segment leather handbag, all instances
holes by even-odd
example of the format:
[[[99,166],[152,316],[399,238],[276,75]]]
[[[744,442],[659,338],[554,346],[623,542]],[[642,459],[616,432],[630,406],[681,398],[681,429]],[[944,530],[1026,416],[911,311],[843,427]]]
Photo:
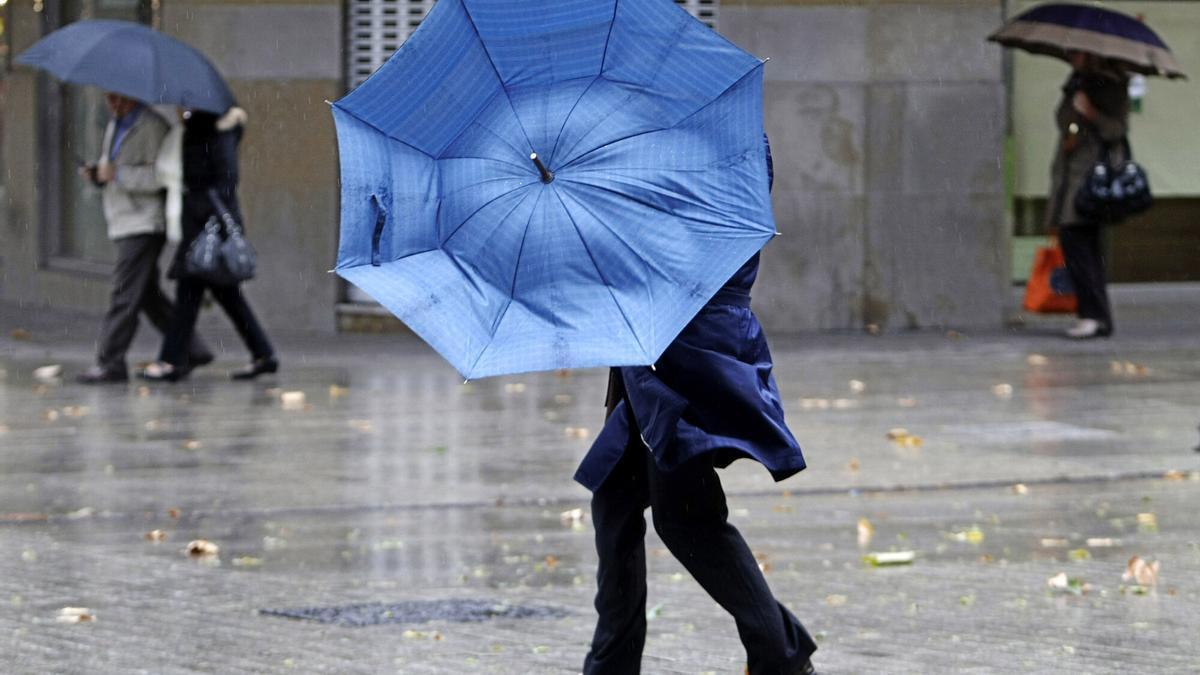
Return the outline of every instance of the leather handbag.
[[[185,258],[185,272],[187,276],[201,279],[214,285],[232,285],[252,279],[256,271],[256,253],[244,236],[242,228],[215,190],[209,190],[208,196],[217,212],[206,221],[204,230],[190,245]]]
[[[1034,265],[1027,283],[1023,306],[1025,310],[1037,313],[1074,313],[1077,308],[1077,300],[1066,268],[1064,254],[1056,240],[1050,246],[1037,248]]]
[[[1110,144],[1103,144],[1100,158],[1093,166],[1075,195],[1074,203],[1077,213],[1087,221],[1100,224],[1114,224],[1146,211],[1151,207],[1153,200],[1148,178],[1143,168],[1133,160],[1131,149],[1126,137],[1120,141],[1125,151],[1126,160],[1115,167],[1110,164]]]

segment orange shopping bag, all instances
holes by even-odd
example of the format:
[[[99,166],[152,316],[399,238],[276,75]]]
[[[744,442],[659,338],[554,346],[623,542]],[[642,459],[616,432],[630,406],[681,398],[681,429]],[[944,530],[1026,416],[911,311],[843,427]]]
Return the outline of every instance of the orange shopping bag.
[[[1063,252],[1055,240],[1051,246],[1037,248],[1033,267],[1027,283],[1023,305],[1025,310],[1038,313],[1075,313],[1077,308],[1077,300],[1066,268]]]

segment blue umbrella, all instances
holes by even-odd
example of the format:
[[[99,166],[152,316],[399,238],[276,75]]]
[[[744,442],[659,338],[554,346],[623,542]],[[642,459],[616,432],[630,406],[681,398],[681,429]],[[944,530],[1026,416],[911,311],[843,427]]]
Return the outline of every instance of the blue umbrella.
[[[337,271],[400,318],[468,378],[547,369],[652,364],[723,283],[776,233],[769,201],[762,122],[762,62],[719,36],[668,0],[440,0],[417,31],[376,74],[334,106],[342,168],[342,222]]]
[[[76,84],[91,85],[150,104],[169,104],[221,114],[234,105],[234,97],[216,69],[200,52],[180,41],[135,22],[111,20],[86,20],[73,23],[42,38],[17,58],[15,62],[44,70],[62,80]]]

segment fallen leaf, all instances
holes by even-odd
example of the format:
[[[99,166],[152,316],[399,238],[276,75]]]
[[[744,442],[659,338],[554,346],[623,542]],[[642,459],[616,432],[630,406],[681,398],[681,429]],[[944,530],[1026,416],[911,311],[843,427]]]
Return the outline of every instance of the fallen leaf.
[[[78,419],[87,416],[91,410],[86,406],[67,406],[62,409],[62,413],[69,418]]]
[[[1165,471],[1163,478],[1169,481],[1180,481],[1185,480],[1189,477],[1185,472],[1177,470],[1171,470],[1166,472]]]
[[[908,550],[909,551],[878,552],[872,552],[864,556],[864,561],[871,566],[881,566],[904,565],[913,563],[915,559],[915,551]]]
[[[849,387],[852,392],[857,393],[861,393],[865,391],[866,387],[865,382],[855,379],[849,380]]]
[[[169,508],[167,512],[169,518],[176,519],[180,518],[181,514],[180,509],[176,508]]]
[[[911,434],[906,428],[898,427],[888,431],[887,438],[899,446],[904,447],[921,447],[924,441],[918,436]]]
[[[559,405],[567,405],[573,402],[574,398],[571,394],[559,393],[554,396],[554,402]]]
[[[1136,555],[1132,557],[1127,564],[1127,569],[1121,578],[1126,581],[1132,581],[1141,586],[1149,588],[1157,588],[1160,566],[1160,561],[1149,562]]]
[[[864,328],[868,334],[877,336],[881,334],[881,328],[878,324],[872,323],[868,323]]]
[[[1033,366],[1042,366],[1049,363],[1049,359],[1043,355],[1037,354],[1030,354],[1026,360],[1027,364]]]
[[[857,524],[857,542],[860,547],[865,547],[869,545],[874,533],[874,527],[867,518],[863,517],[858,519]]]
[[[828,605],[832,607],[837,607],[844,606],[848,600],[847,596],[839,594],[831,594],[826,597],[825,602]]]
[[[54,422],[58,420],[60,416],[59,411],[54,409],[49,409],[43,412],[43,420],[50,422]]]
[[[144,539],[154,543],[159,543],[163,541],[168,537],[165,531],[158,529],[145,533]]]
[[[182,443],[182,448],[188,450],[197,450],[202,448],[203,446],[202,442],[197,440],[189,440]]]
[[[370,420],[360,419],[353,419],[348,421],[347,425],[358,431],[365,433],[371,433],[374,429],[373,424]]]
[[[532,648],[532,652],[537,655],[543,655],[549,653],[550,650],[548,646],[539,645]]]
[[[552,571],[558,566],[559,562],[558,558],[553,555],[545,555],[544,561],[546,568]]]
[[[1025,484],[1017,483],[1012,488],[1012,493],[1023,496],[1029,494],[1029,488]]]
[[[232,560],[232,564],[236,567],[257,567],[262,565],[263,560],[260,558],[249,556],[240,556],[242,557],[237,557]]]
[[[151,391],[148,386],[139,386],[136,391],[138,397],[144,398],[149,396]]]
[[[333,384],[328,389],[330,399],[337,399],[346,396],[349,392],[349,388]]]
[[[1120,540],[1109,538],[1088,538],[1086,541],[1086,545],[1091,548],[1103,548],[1120,546]]]
[[[1044,538],[1040,540],[1042,548],[1067,548],[1070,544],[1069,540],[1061,538]]]
[[[1092,556],[1089,550],[1085,548],[1072,549],[1068,554],[1068,558],[1075,561],[1083,561],[1090,560]]]
[[[219,546],[209,541],[201,539],[190,541],[185,550],[186,555],[195,558],[209,558],[216,557],[219,553]]]
[[[87,623],[96,621],[95,615],[91,613],[91,609],[79,607],[65,607],[60,609],[56,616],[56,621],[60,623],[76,624],[77,623]]]
[[[306,397],[304,391],[285,391],[280,396],[281,407],[285,410],[302,410],[305,406]]]
[[[276,387],[272,387],[264,390],[264,394],[268,396],[273,398],[277,398],[281,396],[284,391],[280,388]]]
[[[847,469],[851,472],[857,472],[861,469],[861,465],[860,461],[856,458],[852,458],[847,464]]]
[[[983,531],[977,526],[973,526],[969,529],[951,534],[950,537],[956,541],[977,545],[981,544],[985,538]]]
[[[505,386],[505,392],[512,394],[524,393],[527,388],[525,383],[518,382],[516,383],[507,383]]]
[[[1136,518],[1139,530],[1146,533],[1158,533],[1158,526],[1156,516],[1154,513],[1139,513]]]
[[[22,328],[15,328],[10,331],[10,337],[15,340],[26,341],[32,339],[32,335],[29,330]]]
[[[95,509],[92,507],[83,507],[67,514],[66,515],[67,518],[72,520],[83,519],[91,517],[95,514]]]
[[[569,426],[564,429],[564,435],[571,438],[583,439],[588,438],[590,434],[590,430],[585,427],[575,427]]]
[[[897,399],[897,403],[900,407],[907,408],[912,408],[917,406],[918,402],[916,398],[910,397],[902,397]]]
[[[577,508],[566,511],[560,513],[560,521],[563,526],[569,527],[574,530],[580,530],[584,529],[587,515],[583,508]]]
[[[646,611],[646,617],[647,621],[651,621],[657,619],[662,615],[663,609],[663,603],[658,603]]]
[[[1065,572],[1061,572],[1047,580],[1047,586],[1053,591],[1066,593],[1074,595],[1081,595],[1085,594],[1091,590],[1091,586],[1080,579],[1076,578],[1068,577]]]
[[[1013,387],[1009,384],[997,384],[992,387],[992,393],[998,398],[1007,400],[1012,398],[1013,394]]]
[[[62,366],[58,364],[52,364],[39,367],[34,369],[33,374],[34,379],[45,384],[55,384],[60,381],[63,370]]]
[[[858,401],[850,399],[839,398],[832,401],[832,408],[841,410],[857,408],[861,405]]]

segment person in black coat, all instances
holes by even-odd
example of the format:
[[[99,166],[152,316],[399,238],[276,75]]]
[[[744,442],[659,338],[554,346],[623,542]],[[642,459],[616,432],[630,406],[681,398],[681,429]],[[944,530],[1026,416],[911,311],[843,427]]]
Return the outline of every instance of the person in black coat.
[[[149,380],[176,381],[187,376],[193,365],[187,359],[187,347],[194,331],[204,293],[206,289],[226,313],[251,353],[251,365],[232,374],[233,379],[252,379],[262,374],[277,372],[278,364],[274,349],[243,295],[239,284],[218,285],[187,275],[185,260],[190,245],[203,231],[210,217],[220,214],[212,194],[216,195],[238,223],[244,223],[237,198],[238,168],[237,153],[247,116],[242,109],[234,107],[221,116],[201,111],[189,111],[184,114],[184,129],[182,150],[184,193],[181,223],[182,238],[167,276],[177,280],[176,314],[165,335],[158,362],[150,365],[143,371],[142,377]]]

